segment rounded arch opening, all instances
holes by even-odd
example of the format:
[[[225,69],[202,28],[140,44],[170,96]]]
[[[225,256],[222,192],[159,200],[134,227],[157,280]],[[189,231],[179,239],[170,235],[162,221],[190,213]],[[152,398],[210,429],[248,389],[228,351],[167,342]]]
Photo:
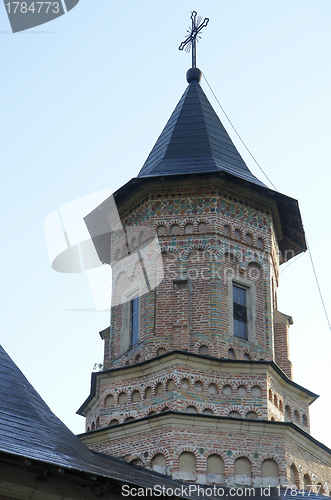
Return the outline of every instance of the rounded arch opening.
[[[279,485],[279,476],[278,465],[275,460],[271,459],[267,459],[263,461],[261,470],[262,474],[262,485],[265,486],[269,486],[274,487]]]
[[[180,454],[178,461],[178,469],[179,479],[190,480],[195,480],[196,478],[196,458],[194,454],[190,452],[184,452]]]
[[[252,482],[251,473],[251,463],[248,458],[244,457],[240,457],[236,459],[235,464],[234,470],[235,474],[235,484],[238,485],[245,485],[250,486]]]

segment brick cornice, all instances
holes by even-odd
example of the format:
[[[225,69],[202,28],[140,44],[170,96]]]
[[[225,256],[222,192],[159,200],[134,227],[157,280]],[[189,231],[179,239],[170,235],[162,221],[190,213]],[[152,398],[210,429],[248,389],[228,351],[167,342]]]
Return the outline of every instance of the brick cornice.
[[[260,361],[228,359],[220,359],[215,357],[202,355],[185,351],[173,351],[137,364],[99,372],[92,373],[91,378],[91,389],[90,394],[81,407],[77,410],[77,414],[85,416],[86,414],[97,401],[99,389],[99,384],[102,379],[109,379],[123,381],[134,378],[138,378],[144,375],[156,373],[168,368],[175,366],[184,366],[212,371],[217,373],[238,374],[267,375],[278,382],[281,386],[286,387],[287,391],[295,396],[310,404],[318,398],[316,394],[303,387],[289,379],[281,369],[273,361]]]

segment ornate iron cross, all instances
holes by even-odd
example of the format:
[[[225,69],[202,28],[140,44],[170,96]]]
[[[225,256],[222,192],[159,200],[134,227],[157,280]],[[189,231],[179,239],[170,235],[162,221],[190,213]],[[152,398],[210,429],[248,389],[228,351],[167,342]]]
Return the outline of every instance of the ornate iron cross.
[[[196,42],[199,34],[203,27],[207,26],[208,22],[209,22],[209,18],[205,18],[202,23],[200,18],[197,19],[197,12],[193,11],[191,15],[192,27],[190,31],[188,30],[189,34],[183,42],[179,45],[179,50],[183,50],[185,47],[188,52],[192,46],[192,67],[195,68],[196,66]]]

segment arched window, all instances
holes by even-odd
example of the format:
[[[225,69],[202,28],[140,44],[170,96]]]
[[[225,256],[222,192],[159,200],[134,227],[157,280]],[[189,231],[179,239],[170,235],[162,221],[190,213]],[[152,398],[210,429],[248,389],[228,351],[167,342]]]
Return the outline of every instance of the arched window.
[[[95,430],[95,423],[93,422],[92,421],[91,428],[92,431]]]
[[[262,485],[264,486],[268,486],[275,487],[279,485],[278,466],[275,460],[271,459],[266,459],[262,464]]]
[[[246,458],[244,457],[236,458],[234,470],[235,468],[235,484],[238,485],[246,485],[250,486],[252,481],[251,476],[251,465],[250,461]]]
[[[230,229],[228,225],[225,225],[223,231],[223,232],[226,237],[230,237]]]
[[[213,415],[213,411],[211,409],[207,408],[205,409],[204,409],[202,413],[206,415]]]
[[[165,352],[167,352],[165,348],[159,348],[157,351],[157,356],[161,356],[162,355],[167,353]]]
[[[289,406],[287,404],[285,407],[285,418],[287,421],[291,419],[291,410]]]
[[[196,407],[194,406],[188,406],[186,409],[186,413],[198,413]]]
[[[278,406],[278,401],[276,393],[274,396],[274,404],[277,408]]]
[[[268,396],[270,401],[272,401],[273,400],[272,391],[273,390],[269,389]]]
[[[279,410],[283,413],[284,412],[283,403],[281,399],[279,401]]]
[[[151,463],[153,472],[154,471],[162,474],[166,474],[166,460],[164,455],[162,454],[158,454],[154,456]]]
[[[243,358],[245,360],[250,360],[251,358],[251,357],[248,353],[244,353]]]
[[[306,415],[303,415],[302,418],[303,424],[304,426],[308,426],[308,420]]]
[[[195,480],[196,476],[196,459],[194,454],[189,452],[183,452],[179,457],[178,461],[178,465],[179,479],[188,480]]]
[[[224,462],[222,457],[216,454],[211,454],[207,459],[207,481],[210,483],[215,483],[220,484],[224,482]]]
[[[96,420],[96,428],[98,429],[100,426],[100,420],[99,415]]]

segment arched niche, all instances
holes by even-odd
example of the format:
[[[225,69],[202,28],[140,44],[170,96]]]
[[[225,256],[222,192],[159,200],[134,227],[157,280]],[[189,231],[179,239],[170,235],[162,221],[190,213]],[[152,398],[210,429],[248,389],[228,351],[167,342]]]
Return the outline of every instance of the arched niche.
[[[179,479],[186,480],[195,480],[196,478],[196,458],[194,454],[190,452],[184,452],[180,454],[178,461],[178,471]]]
[[[244,457],[240,457],[238,458],[237,458],[234,465],[235,479],[235,484],[238,485],[243,485],[250,486],[252,482],[251,473],[251,463],[248,458]]]
[[[152,460],[151,465],[152,470],[161,474],[166,474],[166,459],[164,455],[162,454],[158,454],[154,456]]]
[[[224,461],[222,457],[220,455],[216,454],[211,454],[207,459],[207,482],[210,483],[222,484],[224,481]]]
[[[261,470],[262,476],[262,485],[264,486],[268,486],[275,487],[279,485],[279,475],[278,466],[275,460],[271,459],[267,459],[263,461]]]

